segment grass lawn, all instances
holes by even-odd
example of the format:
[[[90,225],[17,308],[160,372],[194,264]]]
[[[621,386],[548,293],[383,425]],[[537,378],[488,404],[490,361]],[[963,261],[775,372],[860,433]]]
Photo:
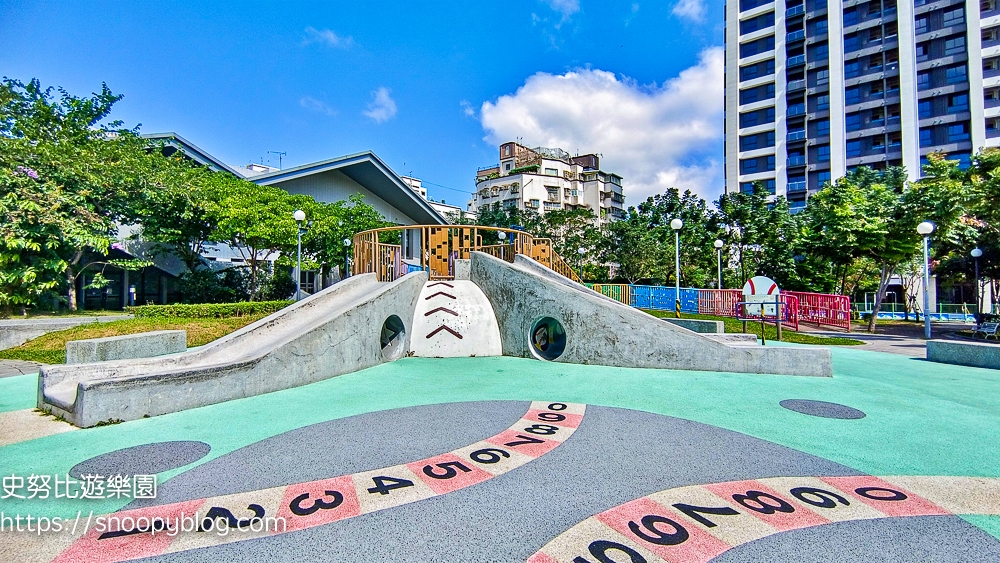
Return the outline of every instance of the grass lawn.
[[[13,359],[39,362],[48,364],[65,363],[65,349],[67,341],[125,335],[160,330],[171,330],[182,329],[187,331],[187,347],[200,346],[226,335],[263,317],[262,315],[226,318],[198,318],[194,319],[182,318],[133,319],[99,323],[91,323],[43,335],[17,347],[0,351],[0,359]]]
[[[863,342],[855,339],[839,337],[825,337],[799,333],[787,328],[783,328],[782,335],[782,342],[802,344],[829,345],[838,345],[845,346],[862,345]],[[741,333],[743,329],[742,322],[729,317],[682,313],[682,318],[703,320],[724,321],[726,333]],[[647,313],[659,318],[672,318],[675,314],[669,311],[649,310],[642,309]],[[775,326],[767,323],[765,333],[767,340],[777,340],[777,330]],[[747,332],[760,336],[760,322],[747,322]]]

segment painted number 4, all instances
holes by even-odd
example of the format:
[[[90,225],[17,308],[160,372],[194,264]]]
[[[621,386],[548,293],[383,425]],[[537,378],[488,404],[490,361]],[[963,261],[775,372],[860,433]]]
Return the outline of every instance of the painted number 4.
[[[376,494],[387,495],[393,490],[401,488],[410,487],[414,485],[412,481],[405,479],[401,479],[385,476],[376,476],[372,478],[375,486],[366,490],[371,494]]]

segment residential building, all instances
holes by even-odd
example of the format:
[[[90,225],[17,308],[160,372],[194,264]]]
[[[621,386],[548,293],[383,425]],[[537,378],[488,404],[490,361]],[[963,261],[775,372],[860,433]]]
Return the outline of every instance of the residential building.
[[[916,1],[874,0],[731,0],[726,7],[726,73],[725,77],[726,191],[748,190],[758,180],[773,194],[786,196],[795,208],[804,206],[809,194],[857,166],[905,166],[912,180],[918,176],[929,152],[941,152],[967,166],[970,155],[983,146],[1000,146],[1000,11],[995,0],[976,2],[958,0]]]
[[[451,224],[470,222],[474,222],[476,218],[476,214],[461,207],[455,205],[447,204],[443,199],[439,202],[428,198],[426,188],[423,188],[421,179],[405,176],[400,176],[401,180],[428,203],[428,204]]]
[[[469,204],[469,209],[477,213],[488,206],[497,209],[503,207],[543,213],[553,210],[582,208],[591,210],[601,223],[623,217],[624,199],[621,176],[600,169],[600,157],[596,153],[573,157],[563,149],[542,147],[530,148],[515,142],[500,144],[500,164],[480,169],[476,176],[476,192]]]

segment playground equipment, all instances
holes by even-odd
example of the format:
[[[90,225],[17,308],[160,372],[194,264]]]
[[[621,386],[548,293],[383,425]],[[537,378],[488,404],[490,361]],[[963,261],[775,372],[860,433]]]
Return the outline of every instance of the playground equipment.
[[[713,335],[706,336],[655,318],[593,291],[574,281],[580,279],[551,248],[551,242],[514,230],[459,226],[418,226],[367,231],[354,236],[354,276],[197,350],[153,358],[45,367],[39,376],[38,407],[83,427],[162,414],[307,384],[411,355],[435,357],[509,355],[550,361],[613,366],[818,376],[832,376],[831,352],[822,348],[766,348]]]

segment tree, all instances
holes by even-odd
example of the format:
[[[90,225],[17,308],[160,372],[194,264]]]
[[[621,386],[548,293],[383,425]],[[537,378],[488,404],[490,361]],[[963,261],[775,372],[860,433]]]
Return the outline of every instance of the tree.
[[[392,226],[375,208],[364,202],[364,196],[360,194],[352,194],[347,201],[340,201],[332,203],[316,203],[307,210],[307,217],[312,217],[312,223],[303,237],[303,251],[313,262],[313,267],[320,270],[324,276],[331,269],[344,265],[346,255],[352,248],[343,244],[344,239],[351,241],[356,233],[368,230]]]
[[[609,223],[606,227],[600,247],[600,259],[606,263],[616,264],[616,277],[624,278],[629,284],[633,284],[652,275],[660,253],[660,248],[657,239],[650,235],[649,225],[646,218],[642,217],[634,207],[630,207],[626,215],[623,219]]]
[[[791,215],[787,201],[781,196],[769,202],[769,192],[756,182],[751,193],[740,192],[722,195],[716,204],[721,224],[726,228],[722,238],[733,250],[733,259],[739,284],[756,275],[765,275],[771,277],[782,287],[800,289],[796,268],[794,251],[798,243],[799,231],[798,221]]]

